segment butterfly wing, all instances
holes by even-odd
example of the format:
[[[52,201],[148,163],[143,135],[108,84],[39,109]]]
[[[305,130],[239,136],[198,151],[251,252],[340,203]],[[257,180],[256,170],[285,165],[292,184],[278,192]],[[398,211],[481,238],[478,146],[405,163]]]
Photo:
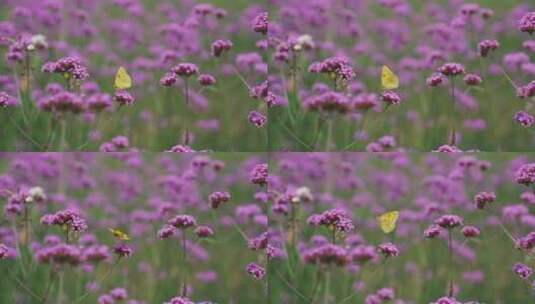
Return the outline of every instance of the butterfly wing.
[[[399,212],[397,211],[393,211],[384,214],[378,217],[378,223],[380,227],[383,232],[388,234],[395,230],[397,221],[399,216]]]
[[[383,88],[387,89],[388,90],[393,90],[399,88],[399,77],[387,66],[383,66],[382,69],[381,80]]]
[[[124,67],[119,67],[115,77],[115,86],[119,89],[127,89],[131,87],[132,85],[132,80],[130,76]]]
[[[119,230],[111,228],[107,229],[118,239],[123,240],[130,240],[129,236],[125,233]]]

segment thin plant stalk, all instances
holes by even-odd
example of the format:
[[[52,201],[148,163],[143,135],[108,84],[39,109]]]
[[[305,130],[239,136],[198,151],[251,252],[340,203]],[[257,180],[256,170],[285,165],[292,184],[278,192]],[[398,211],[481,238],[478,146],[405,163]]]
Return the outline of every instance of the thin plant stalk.
[[[292,248],[296,248],[297,234],[298,224],[299,218],[298,220],[299,214],[299,206],[295,204],[292,204],[291,211],[291,217],[290,221],[291,229],[291,236],[290,234],[291,239],[290,243]]]
[[[182,249],[183,249],[181,265],[182,267],[183,282],[182,291],[182,296],[186,296],[187,294],[187,279],[186,262],[187,258],[186,237],[185,229],[182,232]]]
[[[453,296],[453,267],[452,248],[452,236],[451,229],[448,229],[448,260],[449,266],[448,264],[449,270],[449,279],[448,296],[451,297]]]
[[[42,303],[46,303],[48,300],[49,295],[56,278],[55,273],[53,268],[51,268],[50,271],[49,279],[45,291],[44,295],[42,297]]]
[[[184,78],[184,90],[186,107],[187,107],[189,111],[189,90],[188,79],[186,78]],[[184,145],[189,145],[190,138],[189,131],[189,122],[187,121],[185,121],[185,129],[184,140],[183,138]]]
[[[61,120],[60,125],[61,123],[60,136],[60,146],[59,148],[60,152],[65,152],[67,148],[65,147],[67,146],[66,141],[66,121],[65,117],[61,117],[60,120]]]
[[[121,259],[117,259],[117,260],[112,266],[101,278],[96,280],[99,284],[101,284],[105,282],[106,280],[112,273],[119,263]],[[81,302],[91,293],[88,291],[87,291],[75,301],[76,303]]]
[[[450,78],[451,88],[451,94],[452,102],[451,107],[452,105],[452,112],[450,120],[450,133],[451,131],[450,138],[450,145],[452,145],[452,146],[456,144],[456,139],[455,120],[455,85],[454,78],[452,77]]]
[[[322,303],[325,304],[329,303],[330,293],[330,270],[328,267],[326,270],[325,279],[325,283],[324,298]]]
[[[60,304],[63,303],[64,295],[64,272],[60,270],[59,272],[58,279],[58,290],[57,299],[56,303]]]
[[[13,71],[13,76],[15,80],[17,89],[17,96],[20,106],[24,125],[28,125],[28,120],[27,116],[25,112],[24,106],[24,102],[22,96],[20,85],[20,79],[17,73],[17,72],[15,67]]]
[[[332,231],[332,242],[334,246],[336,243],[336,229],[333,228]]]
[[[330,116],[328,117],[327,118],[327,129],[326,148],[326,152],[328,152],[332,150],[334,145],[333,144],[333,120],[331,116]]]
[[[19,233],[15,222],[13,225],[13,230],[15,237],[14,239],[17,252],[19,252],[21,256],[18,260],[17,258],[19,264],[24,278],[28,275],[27,274],[26,268],[23,261],[22,256],[21,246],[19,238]]]

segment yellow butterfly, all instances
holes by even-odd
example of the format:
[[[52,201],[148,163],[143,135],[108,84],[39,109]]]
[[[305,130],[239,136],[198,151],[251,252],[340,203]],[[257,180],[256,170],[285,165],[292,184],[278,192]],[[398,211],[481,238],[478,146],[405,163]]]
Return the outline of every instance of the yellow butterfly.
[[[127,89],[131,87],[132,85],[132,79],[124,67],[119,67],[116,74],[114,83],[116,88],[121,89]]]
[[[382,87],[388,90],[393,90],[399,88],[399,78],[388,66],[384,65],[382,68],[381,79]]]
[[[126,241],[131,239],[130,238],[126,233],[125,233],[120,230],[111,228],[108,228],[109,231],[113,234],[115,238]]]
[[[399,212],[397,211],[391,211],[393,212],[388,212],[381,215],[377,217],[377,220],[380,227],[383,232],[387,234],[390,233],[395,230],[397,221],[399,216]]]

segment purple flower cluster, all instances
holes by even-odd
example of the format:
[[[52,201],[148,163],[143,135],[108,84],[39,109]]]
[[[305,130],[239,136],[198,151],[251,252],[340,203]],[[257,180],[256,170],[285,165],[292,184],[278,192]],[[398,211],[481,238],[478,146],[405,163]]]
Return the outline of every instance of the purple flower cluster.
[[[521,17],[519,21],[519,29],[521,32],[525,32],[531,34],[535,32],[535,12],[529,12]]]
[[[113,97],[108,94],[104,93],[96,93],[87,97],[86,100],[87,105],[88,109],[92,111],[97,112],[103,111],[108,109],[111,108],[112,104],[112,98]]]
[[[465,226],[461,229],[461,233],[467,238],[472,238],[476,237],[480,235],[480,231],[477,227],[471,226]]]
[[[535,163],[529,163],[523,165],[516,171],[515,178],[516,182],[523,185],[528,186],[529,186],[535,183]]]
[[[481,192],[477,194],[476,194],[474,198],[474,201],[478,209],[484,209],[486,205],[495,201],[496,200],[496,196],[495,193],[491,192]]]
[[[389,135],[385,135],[377,140],[377,141],[369,143],[366,147],[366,151],[369,152],[386,152],[396,147],[396,141],[394,137]]]
[[[464,80],[465,84],[469,86],[477,86],[481,84],[482,82],[482,80],[480,76],[475,74],[466,74],[463,80]]]
[[[401,103],[402,100],[400,95],[397,93],[392,91],[388,91],[381,94],[381,100],[387,104],[388,105],[396,105],[400,103]]]
[[[248,119],[250,123],[258,128],[261,128],[265,126],[267,122],[267,117],[265,116],[261,113],[257,111],[251,111],[248,116]]]
[[[373,246],[362,245],[358,245],[349,252],[349,255],[352,261],[361,264],[365,263],[374,259],[377,257],[377,251],[375,247]]]
[[[535,246],[535,231],[533,231],[524,236],[517,239],[516,242],[516,246],[518,249],[525,250],[530,250],[534,248]]]
[[[221,40],[221,39],[213,42],[211,46],[211,52],[214,57],[220,57],[225,53],[229,51],[230,51],[233,46],[233,43],[229,40]]]
[[[253,277],[254,279],[259,280],[263,279],[266,273],[265,269],[259,265],[255,263],[249,263],[246,267],[246,269],[247,273]]]
[[[399,250],[395,244],[388,242],[389,243],[385,243],[378,245],[377,249],[379,253],[380,253],[386,258],[395,257],[399,255]]]
[[[105,245],[101,245],[95,244],[87,247],[83,249],[83,258],[85,261],[97,263],[109,260],[111,256],[111,253],[109,247]]]
[[[193,227],[197,225],[196,220],[193,216],[187,215],[177,215],[170,219],[169,219],[167,223],[173,227],[177,228],[178,229],[187,229]]]
[[[253,19],[253,29],[254,31],[265,35],[266,34],[268,33],[268,13],[266,12],[262,12]]]
[[[533,272],[532,268],[524,264],[520,263],[516,263],[513,267],[513,272],[521,278],[523,279],[527,279],[531,276]]]
[[[257,164],[252,170],[250,174],[250,180],[253,184],[257,184],[258,185],[263,186],[267,184],[268,176],[268,164]]]
[[[356,74],[354,70],[351,66],[348,59],[343,57],[331,57],[326,59],[321,62],[315,62],[310,65],[309,70],[312,73],[319,73],[326,74],[341,80],[345,81],[349,81],[355,78]]]
[[[88,78],[89,74],[87,68],[83,64],[81,59],[77,57],[70,56],[61,58],[54,62],[48,62],[44,64],[42,68],[43,72],[48,73],[55,73],[63,75],[65,77],[71,77],[77,80],[84,80]]]
[[[114,246],[113,251],[119,258],[128,258],[132,255],[133,251],[131,247],[128,245],[124,243],[119,243]]]
[[[432,225],[430,226],[424,230],[424,237],[427,238],[434,238],[439,236],[441,232],[441,230],[440,226],[436,225]]]
[[[326,227],[331,230],[336,230],[342,232],[349,232],[355,229],[354,225],[348,215],[344,210],[340,209],[331,209],[324,212],[320,214],[315,214],[309,217],[307,221],[310,225],[317,226],[321,225]]]
[[[494,51],[498,49],[499,47],[499,42],[495,40],[482,40],[478,45],[478,51],[480,56],[482,57],[486,57],[491,53],[489,52]]]
[[[313,247],[305,250],[301,253],[301,257],[304,262],[308,264],[312,264],[316,265],[321,264],[333,264],[338,266],[342,266],[346,265],[349,261],[349,256],[347,250],[339,246],[331,244],[327,244],[317,247]]]
[[[447,77],[452,77],[465,74],[466,72],[465,67],[462,65],[458,63],[445,63],[445,64],[440,67],[439,67],[438,71],[443,75]]]
[[[82,218],[77,211],[70,209],[64,209],[66,210],[61,210],[53,214],[48,214],[44,215],[41,219],[41,223],[44,225],[56,225],[68,230],[78,232],[82,232],[88,229],[85,219]]]
[[[522,99],[525,99],[530,98],[535,96],[535,80],[527,84],[522,86],[518,86],[517,89],[517,96]]]
[[[131,93],[125,90],[118,90],[114,92],[112,99],[112,100],[121,106],[130,105],[134,104],[135,99]]]
[[[17,105],[18,102],[17,101],[14,97],[11,96],[7,93],[3,91],[0,91],[0,108],[3,107],[9,107]]]
[[[214,234],[213,230],[210,227],[206,226],[198,226],[194,231],[198,238],[207,238],[213,236]]]
[[[179,76],[186,79],[199,73],[199,69],[196,64],[190,63],[179,63],[171,68],[169,72],[164,75],[160,80],[160,84],[165,87],[169,87],[173,85],[177,82]]]
[[[442,297],[435,301],[437,302],[433,302],[430,304],[463,304],[455,299],[456,298],[450,297]]]
[[[182,77],[189,77],[195,75],[199,73],[199,69],[198,68],[195,64],[189,63],[181,63],[171,68],[171,72],[172,72],[176,75]]]
[[[10,249],[5,245],[1,243],[0,244],[0,260],[3,260],[8,258],[9,256]]]
[[[116,302],[117,301],[126,301],[128,298],[128,292],[123,288],[114,288],[107,294],[100,295],[98,299],[98,304],[110,303],[112,304]]]
[[[81,250],[75,246],[66,244],[58,244],[50,247],[45,247],[38,250],[35,254],[36,259],[39,263],[54,264],[69,264],[75,266],[85,261]]]
[[[87,109],[88,104],[78,95],[67,91],[63,91],[58,93],[41,100],[38,105],[42,110],[46,111],[50,111],[64,113],[69,112],[77,114],[83,112]]]
[[[166,304],[196,304],[188,298],[186,297],[175,297],[163,303]]]
[[[308,110],[312,111],[325,112],[330,113],[328,112],[346,113],[351,110],[351,103],[349,98],[340,93],[334,92],[325,92],[324,94],[308,97],[310,98],[305,99],[303,104]]]
[[[463,219],[459,216],[451,214],[446,214],[448,215],[443,215],[434,221],[436,222],[434,223],[441,227],[447,229],[452,229],[459,226],[463,225]]]
[[[220,204],[227,202],[231,199],[231,197],[230,193],[226,192],[217,191],[210,194],[209,199],[209,201],[211,208],[216,209],[218,208]]]
[[[109,142],[105,142],[100,146],[99,151],[102,152],[119,152],[122,150],[129,149],[130,145],[128,138],[125,136],[120,135],[115,137],[110,141]]]

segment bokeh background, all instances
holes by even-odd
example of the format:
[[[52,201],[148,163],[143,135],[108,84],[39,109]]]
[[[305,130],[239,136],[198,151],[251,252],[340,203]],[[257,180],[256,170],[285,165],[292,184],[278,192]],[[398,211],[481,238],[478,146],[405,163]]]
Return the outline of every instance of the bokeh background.
[[[249,88],[259,84],[266,79],[267,67],[264,52],[255,45],[266,37],[253,31],[253,18],[266,7],[265,1],[222,1],[218,0],[198,1],[191,0],[171,1],[9,1],[0,2],[0,81],[0,90],[24,102],[27,119],[25,123],[20,106],[2,108],[0,114],[5,124],[1,129],[0,150],[49,151],[68,150],[98,151],[101,145],[118,136],[126,136],[130,142],[130,147],[150,151],[163,151],[183,142],[186,128],[192,133],[190,145],[194,150],[235,151],[266,151],[267,135],[265,129],[249,122],[249,112],[265,113],[264,103],[250,97]],[[97,115],[91,113],[67,114],[67,147],[60,148],[60,128],[57,115],[40,111],[36,107],[39,97],[48,96],[53,84],[66,85],[62,75],[44,74],[40,71],[43,64],[70,55],[80,57],[91,76],[80,85],[84,100],[92,95],[87,91],[113,95],[114,76],[119,66],[124,66],[133,78],[133,87],[127,91],[136,98],[134,104],[117,109],[115,105]],[[193,76],[189,81],[190,106],[185,106],[184,87],[182,81],[170,88],[161,86],[159,81],[173,66],[182,62],[190,62],[198,65],[200,73],[214,75],[218,84],[202,89]],[[45,35],[48,47],[44,50],[30,53],[28,61],[16,62],[5,59],[17,38]],[[219,39],[230,40],[235,46],[219,59],[210,54],[211,43]],[[223,10],[227,15],[220,19],[215,16],[217,10]],[[208,14],[195,12],[199,8],[208,7]]]
[[[533,126],[526,128],[515,121],[516,112],[524,111],[533,117],[533,99],[518,99],[515,89],[534,80],[533,66],[534,52],[523,46],[534,38],[518,29],[518,23],[521,17],[535,8],[530,1],[381,1],[315,1],[304,3],[300,1],[273,0],[270,17],[274,44],[270,58],[271,91],[277,96],[278,105],[270,109],[269,139],[271,151],[367,151],[368,146],[387,134],[396,140],[397,146],[416,151],[430,151],[451,142],[450,134],[454,124],[457,134],[455,143],[461,150],[502,151],[533,151]],[[349,95],[349,100],[356,100],[359,95],[375,94],[374,101],[377,106],[366,112],[358,110],[342,114],[313,111],[306,108],[307,99],[333,89],[333,80],[327,75],[311,74],[308,70],[312,63],[336,56],[345,57],[356,74],[356,78],[350,81],[347,89],[339,88],[338,92]],[[444,62],[456,62],[465,66],[467,72],[480,75],[483,80],[480,86],[470,88],[463,83],[462,76],[455,80],[456,90],[456,104],[452,106],[449,82],[435,88],[426,87],[426,81]],[[378,98],[382,91],[380,77],[381,65],[387,65],[400,77],[401,85],[397,92],[401,97],[402,102],[383,113],[384,103]],[[496,39],[501,46],[486,59],[477,55],[478,43],[487,39]],[[286,50],[305,36],[314,47],[295,52]],[[482,21],[480,13],[487,9],[491,10],[494,16]],[[461,12],[470,6],[476,7],[474,15],[466,16]],[[333,121],[332,135],[328,135],[328,121]],[[327,147],[327,137],[332,141],[332,147]],[[439,59],[429,61],[434,56]]]
[[[263,154],[253,155],[244,153],[183,155],[123,153],[114,155],[94,153],[5,153],[0,155],[0,180],[2,213],[0,217],[0,242],[15,250],[19,247],[17,259],[13,251],[9,258],[0,260],[0,303],[41,303],[30,292],[42,297],[51,282],[48,303],[94,303],[115,288],[124,288],[128,294],[129,303],[161,303],[181,294],[182,275],[187,271],[188,297],[196,303],[260,303],[265,296],[266,289],[265,280],[257,280],[247,273],[246,267],[250,262],[265,267],[264,252],[249,249],[249,240],[261,235],[267,227],[264,200],[266,187],[251,183],[251,174],[255,166],[266,161]],[[44,247],[51,246],[48,242],[55,236],[64,239],[64,230],[57,226],[45,226],[39,222],[43,215],[65,209],[76,210],[87,223],[88,229],[71,237],[71,245],[84,249],[93,244],[108,246],[110,258],[96,264],[85,262],[77,266],[61,265],[59,269],[64,273],[63,300],[58,300],[59,284],[57,276],[50,277],[53,266],[36,261],[34,254]],[[156,232],[175,214],[187,214],[196,218],[197,224],[211,227],[214,233],[211,238],[198,239],[192,229],[187,229],[187,264],[181,263],[181,239],[178,233],[167,239],[159,239]],[[13,198],[9,193],[21,193],[34,186],[42,187],[47,197],[43,202],[27,205],[27,227],[23,215],[7,211]],[[210,208],[209,197],[215,191],[227,191],[232,197],[216,209]],[[125,243],[133,249],[132,255],[117,262],[111,250],[118,243]],[[129,235],[132,240],[120,242],[109,232],[109,228],[119,229]]]
[[[270,303],[391,303],[367,298],[382,288],[392,288],[395,295],[392,303],[431,303],[448,294],[449,270],[453,271],[454,297],[461,303],[530,303],[533,299],[531,280],[520,279],[512,270],[515,263],[524,263],[533,267],[531,253],[518,250],[509,234],[516,239],[533,230],[533,204],[527,197],[533,197],[532,188],[516,183],[517,171],[523,165],[534,161],[534,155],[507,153],[453,154],[449,155],[408,153],[368,154],[364,153],[276,153],[270,161],[272,204],[270,219],[270,241],[277,250],[268,271]],[[324,263],[318,265],[305,263],[303,258],[307,250],[331,242],[331,231],[324,226],[313,226],[308,223],[309,217],[336,208],[344,210],[355,226],[355,230],[337,235],[336,245],[350,252],[360,245],[371,246],[372,255],[380,243],[393,242],[399,249],[399,256],[389,258],[385,261],[378,254],[363,266],[355,262],[340,266]],[[457,227],[453,232],[453,265],[449,267],[447,237],[444,231],[435,239],[424,239],[424,230],[443,214],[455,214],[463,217],[465,225],[473,225],[481,231],[480,237],[466,239]],[[390,234],[383,233],[377,223],[376,216],[394,210],[400,212],[396,230]],[[475,207],[474,196],[481,191],[494,192],[497,200],[481,211]],[[330,284],[326,283],[327,273],[330,273]]]

